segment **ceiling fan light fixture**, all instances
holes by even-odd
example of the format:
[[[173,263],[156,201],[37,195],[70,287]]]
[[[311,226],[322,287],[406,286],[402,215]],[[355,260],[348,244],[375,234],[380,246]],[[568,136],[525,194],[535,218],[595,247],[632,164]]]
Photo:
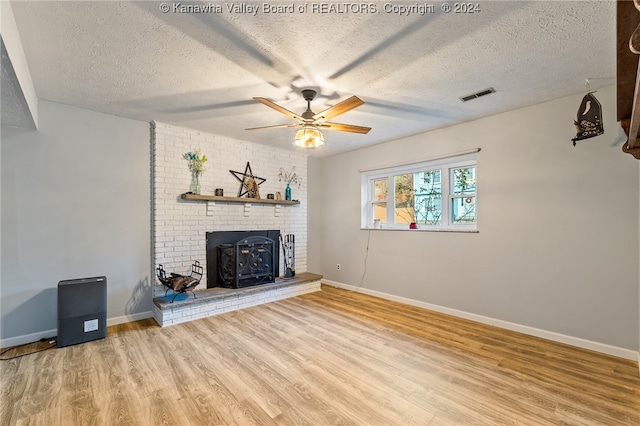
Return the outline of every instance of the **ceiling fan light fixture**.
[[[294,145],[304,148],[316,148],[324,144],[324,139],[322,134],[320,130],[313,126],[304,126],[295,133],[294,140]]]

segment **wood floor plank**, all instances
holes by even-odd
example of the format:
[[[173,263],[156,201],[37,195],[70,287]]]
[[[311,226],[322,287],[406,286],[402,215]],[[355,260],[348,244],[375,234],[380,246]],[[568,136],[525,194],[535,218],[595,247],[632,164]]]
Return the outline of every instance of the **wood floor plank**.
[[[145,424],[157,426],[181,426],[190,424],[181,413],[182,411],[181,403],[174,396],[169,388],[159,389],[144,397],[140,402],[143,408],[141,415]]]
[[[322,291],[161,329],[150,319],[109,327],[106,339],[0,362],[0,425],[184,425],[188,426],[217,425],[425,425],[434,426],[489,425],[640,425],[640,381],[637,363],[354,292],[323,286]]]

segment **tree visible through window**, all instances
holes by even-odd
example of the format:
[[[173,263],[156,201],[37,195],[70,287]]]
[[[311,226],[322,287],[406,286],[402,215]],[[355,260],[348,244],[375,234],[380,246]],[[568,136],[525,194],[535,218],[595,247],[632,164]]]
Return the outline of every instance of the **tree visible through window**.
[[[462,224],[475,223],[476,219],[475,211],[476,209],[476,190],[475,167],[470,167],[466,168],[452,169],[453,187],[454,189],[451,198],[451,222],[457,224]]]
[[[376,218],[385,228],[408,229],[408,224],[415,223],[422,229],[443,229],[464,227],[476,229],[476,170],[475,159],[461,162],[432,164],[428,163],[376,171],[363,176],[363,194],[370,194],[363,202],[368,206],[363,212],[363,223],[368,227]]]
[[[373,208],[373,220],[380,220],[381,223],[386,223],[387,213],[387,199],[388,195],[387,188],[387,179],[378,179],[373,182],[374,193]]]
[[[442,196],[441,173],[440,169],[428,171],[394,176],[395,183],[396,219],[395,224],[405,224],[414,223],[428,225],[438,225],[441,223],[442,211]]]

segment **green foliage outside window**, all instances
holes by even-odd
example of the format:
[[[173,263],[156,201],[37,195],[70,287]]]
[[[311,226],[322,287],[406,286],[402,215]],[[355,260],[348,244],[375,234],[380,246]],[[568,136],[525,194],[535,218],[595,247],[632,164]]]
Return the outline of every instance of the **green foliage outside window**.
[[[438,225],[441,223],[442,209],[442,192],[440,170],[414,173],[395,176],[395,190],[396,224],[413,223],[427,225]]]
[[[476,203],[475,190],[476,192],[475,168],[460,168],[453,170],[453,180],[454,186],[453,197],[451,203],[451,222],[457,224],[463,224],[474,223],[476,219],[475,211]]]

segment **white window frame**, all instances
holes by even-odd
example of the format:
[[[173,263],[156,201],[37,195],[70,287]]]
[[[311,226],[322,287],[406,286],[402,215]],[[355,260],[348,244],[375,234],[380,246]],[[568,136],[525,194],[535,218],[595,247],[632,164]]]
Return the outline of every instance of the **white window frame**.
[[[391,223],[382,223],[380,229],[415,231],[409,228],[408,224],[395,224],[395,189],[394,176],[436,170],[441,170],[440,179],[442,194],[441,200],[442,208],[441,224],[431,225],[422,224],[418,225],[418,231],[443,231],[466,232],[478,232],[478,176],[477,159],[475,155],[466,155],[462,156],[453,156],[431,160],[426,160],[409,164],[361,171],[361,229],[374,229],[373,220],[374,204],[387,203],[387,212],[386,216]],[[462,197],[453,193],[453,170],[467,167],[475,167],[475,192],[464,194],[464,197],[475,197],[475,222],[467,224],[460,224],[452,223],[451,212],[452,199]],[[374,193],[374,181],[387,179],[387,201],[375,200]]]

